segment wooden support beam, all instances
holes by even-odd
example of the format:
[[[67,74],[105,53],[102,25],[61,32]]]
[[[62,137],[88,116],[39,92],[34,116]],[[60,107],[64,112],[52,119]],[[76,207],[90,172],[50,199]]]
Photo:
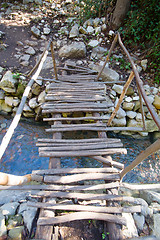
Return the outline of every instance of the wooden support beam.
[[[80,220],[89,219],[89,220],[92,219],[106,221],[117,223],[122,225],[126,225],[126,221],[125,218],[119,216],[108,214],[99,213],[87,212],[75,212],[77,213],[72,213],[62,216],[51,218],[39,218],[37,224],[40,225],[50,225],[62,223],[70,221]]]

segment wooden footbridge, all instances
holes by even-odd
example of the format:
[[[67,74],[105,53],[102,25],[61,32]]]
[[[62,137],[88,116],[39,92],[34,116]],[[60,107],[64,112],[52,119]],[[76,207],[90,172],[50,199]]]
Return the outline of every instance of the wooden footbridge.
[[[44,138],[38,139],[39,155],[45,157],[49,157],[49,169],[33,171],[30,175],[19,177],[3,173],[0,176],[0,184],[5,185],[16,185],[11,187],[7,186],[1,186],[0,189],[36,189],[40,191],[31,197],[39,199],[39,202],[29,202],[28,205],[34,207],[41,208],[37,223],[36,239],[58,239],[56,229],[57,224],[76,220],[91,219],[102,220],[106,222],[108,231],[110,232],[109,239],[123,239],[121,227],[127,223],[122,214],[127,212],[128,213],[140,212],[145,211],[146,203],[141,199],[119,195],[118,190],[121,186],[129,188],[128,184],[122,183],[123,176],[137,165],[144,159],[153,152],[157,151],[160,147],[160,142],[159,140],[152,145],[136,158],[136,160],[129,166],[125,168],[123,164],[112,160],[112,154],[127,154],[127,150],[124,148],[120,139],[108,138],[106,132],[116,130],[144,131],[145,125],[142,129],[136,128],[119,128],[109,127],[123,99],[129,85],[134,77],[136,77],[139,93],[143,97],[150,112],[160,129],[160,122],[146,96],[134,64],[129,56],[133,69],[124,87],[123,92],[116,107],[109,120],[104,116],[114,104],[106,102],[106,83],[99,81],[104,65],[101,72],[97,76],[92,70],[82,67],[75,66],[71,63],[66,64],[62,70],[62,74],[58,76],[56,67],[52,42],[50,41],[48,47],[51,47],[51,51],[53,59],[55,78],[49,80],[50,84],[47,87],[47,94],[45,102],[42,106],[42,113],[50,116],[42,120],[48,121],[51,127],[45,131],[52,134],[53,138]],[[28,85],[26,91],[23,96],[21,104],[8,132],[1,145],[1,157],[10,138],[20,118],[26,98],[33,83],[38,77],[44,61],[48,52],[47,47],[40,60],[34,69],[38,68]],[[89,157],[104,164],[102,168],[61,168],[61,157]],[[64,138],[64,132],[72,132],[80,130],[86,132],[95,131],[95,138],[73,139]],[[121,41],[119,33],[114,40],[106,60],[105,64],[108,60],[117,40],[128,55],[128,53]],[[18,187],[17,185],[31,180],[38,181],[40,185],[25,185]],[[143,108],[143,104],[141,104],[142,115],[144,120]],[[84,114],[75,117],[75,112]],[[63,113],[68,113],[67,117],[63,117]],[[151,185],[153,188],[158,186]],[[48,82],[48,79],[43,80]]]

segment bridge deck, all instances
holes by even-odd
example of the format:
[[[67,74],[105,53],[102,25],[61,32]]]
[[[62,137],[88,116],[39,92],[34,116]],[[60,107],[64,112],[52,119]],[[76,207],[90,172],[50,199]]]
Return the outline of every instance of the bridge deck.
[[[113,107],[113,103],[106,101],[106,85],[101,82],[96,82],[94,75],[78,75],[67,75],[59,77],[57,83],[50,83],[47,87],[47,95],[44,103],[42,107],[42,113],[50,115],[43,121],[48,121],[51,127],[45,131],[53,134],[53,138],[38,139],[37,145],[39,148],[39,155],[45,157],[50,157],[52,169],[35,171],[32,172],[32,179],[39,181],[48,185],[46,189],[42,188],[40,192],[32,197],[38,198],[41,202],[36,203],[30,202],[29,206],[37,207],[43,209],[39,217],[37,224],[39,227],[37,233],[37,237],[42,236],[43,232],[47,225],[50,226],[70,221],[86,219],[94,219],[101,220],[122,225],[126,225],[126,219],[120,215],[124,212],[141,212],[141,205],[124,207],[119,204],[113,204],[116,202],[132,201],[133,200],[120,196],[116,190],[116,194],[108,193],[108,190],[118,189],[120,182],[120,171],[124,168],[123,164],[112,160],[110,155],[115,154],[126,154],[127,152],[120,139],[107,138],[106,132],[107,130],[107,118],[105,114],[109,112],[110,108]],[[103,168],[53,168],[53,166],[60,167],[60,157],[91,157],[103,163]],[[97,132],[97,137],[84,139],[64,139],[62,133],[69,131],[79,131],[92,131]],[[44,209],[54,212],[54,214],[44,214]],[[82,113],[77,117],[73,117],[75,112]],[[66,117],[63,116],[64,113],[68,113]]]

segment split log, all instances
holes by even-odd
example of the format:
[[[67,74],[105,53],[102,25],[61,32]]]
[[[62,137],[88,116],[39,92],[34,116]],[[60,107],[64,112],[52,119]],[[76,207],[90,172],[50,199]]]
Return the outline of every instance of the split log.
[[[109,119],[104,116],[100,116],[102,117],[64,117],[57,119],[60,121],[72,121],[87,120],[96,120],[94,121],[99,120],[107,120]],[[43,118],[43,121],[47,121],[47,122],[51,121],[55,121],[55,118]]]
[[[75,211],[93,212],[102,213],[117,213],[115,214],[122,213],[141,213],[141,207],[140,205],[136,206],[126,207],[105,207],[93,206],[85,205],[87,206],[82,205],[78,205],[74,204],[74,205],[55,204],[55,205],[47,203],[43,203],[27,202],[27,206],[32,207],[47,209],[54,210],[58,210]]]
[[[108,214],[99,213],[87,212],[78,212],[74,213],[73,213],[62,216],[57,217],[53,218],[39,218],[38,222],[36,223],[39,225],[50,225],[62,223],[72,221],[78,220],[91,219],[106,221],[117,223],[122,225],[126,225],[126,221],[125,218],[114,215]]]
[[[9,185],[7,186],[19,185],[30,182],[31,180],[31,174],[26,175],[22,176],[18,176],[5,173],[0,172],[0,185]]]
[[[159,190],[160,188],[160,184],[134,184],[122,183],[121,182],[120,187],[124,188],[123,187],[128,189],[135,190]]]

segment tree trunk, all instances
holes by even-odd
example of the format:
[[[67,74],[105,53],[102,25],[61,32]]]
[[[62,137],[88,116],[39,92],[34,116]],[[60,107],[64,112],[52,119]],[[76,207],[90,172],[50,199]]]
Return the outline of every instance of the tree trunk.
[[[111,28],[114,30],[117,30],[121,25],[129,9],[130,5],[130,0],[117,0],[114,12],[113,11],[113,16],[111,24]]]

